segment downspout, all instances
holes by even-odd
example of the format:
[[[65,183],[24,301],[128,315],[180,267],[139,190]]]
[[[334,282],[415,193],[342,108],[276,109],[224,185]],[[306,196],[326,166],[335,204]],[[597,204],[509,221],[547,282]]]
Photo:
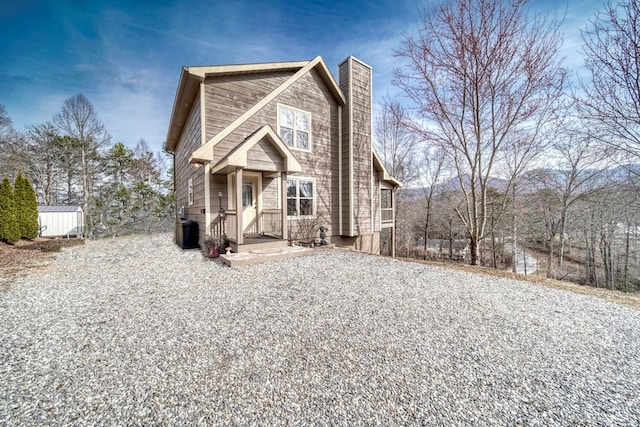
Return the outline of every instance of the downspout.
[[[211,236],[211,166],[210,162],[206,162],[204,166],[204,188],[205,196],[204,200],[205,204],[205,232],[206,236]]]
[[[342,131],[342,107],[338,104],[338,143],[339,147],[338,152],[338,162],[339,166],[338,171],[338,185],[339,183],[338,192],[339,220],[339,232],[340,236],[344,235],[343,230],[343,187],[342,189],[343,181],[343,176],[342,151],[343,144]]]
[[[173,190],[174,206],[174,210],[175,226],[177,227],[178,222],[179,220],[178,216],[179,212],[178,205],[176,197],[176,186],[175,157],[175,151],[171,152],[173,168],[172,167],[173,173],[172,171]]]
[[[369,111],[370,118],[369,141],[369,153],[372,153],[368,157],[370,161],[369,180],[370,178],[370,210],[372,241],[373,243],[373,234],[375,233],[374,218],[375,218],[374,211],[375,208],[374,203],[375,198],[374,191],[376,191],[374,183],[373,150],[373,73],[372,69],[369,69]],[[378,246],[378,253],[380,252],[380,248]]]
[[[204,183],[204,203],[205,215],[204,219],[205,225],[205,236],[211,235],[211,161],[204,164],[204,171],[203,175]],[[200,116],[201,124],[200,122],[201,134],[201,146],[206,143],[206,116],[205,99],[206,95],[205,86],[205,77],[202,77],[200,84]]]
[[[395,195],[397,190],[394,185],[391,190],[392,215],[393,221],[393,226],[391,229],[391,249],[390,254],[392,258],[396,258],[396,204]],[[428,246],[427,233],[425,229],[425,260],[426,258],[427,248]]]

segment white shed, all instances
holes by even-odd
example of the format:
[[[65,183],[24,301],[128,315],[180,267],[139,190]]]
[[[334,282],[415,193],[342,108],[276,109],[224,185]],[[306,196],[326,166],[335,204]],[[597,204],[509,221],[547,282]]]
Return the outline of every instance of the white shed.
[[[79,206],[38,206],[38,212],[40,231],[40,237],[67,237],[72,236],[79,237],[84,234],[84,220],[83,209]]]

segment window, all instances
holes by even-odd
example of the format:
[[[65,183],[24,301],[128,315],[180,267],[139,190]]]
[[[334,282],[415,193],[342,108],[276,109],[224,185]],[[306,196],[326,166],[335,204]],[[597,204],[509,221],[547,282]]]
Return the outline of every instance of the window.
[[[389,209],[393,207],[392,202],[392,190],[388,189],[381,189],[381,208],[384,209]]]
[[[301,150],[311,150],[311,118],[310,113],[292,108],[278,105],[278,124],[279,134],[284,143],[289,147]]]
[[[392,190],[388,189],[381,189],[380,201],[381,213],[381,222],[393,222],[393,203]]]
[[[248,183],[243,183],[242,188],[242,199],[243,207],[251,206],[253,205],[252,184]]]
[[[315,182],[310,179],[287,179],[287,215],[291,217],[299,216],[306,217],[311,217],[315,215]]]
[[[193,183],[193,179],[189,179],[188,182],[188,205],[190,206],[194,204],[194,194]]]

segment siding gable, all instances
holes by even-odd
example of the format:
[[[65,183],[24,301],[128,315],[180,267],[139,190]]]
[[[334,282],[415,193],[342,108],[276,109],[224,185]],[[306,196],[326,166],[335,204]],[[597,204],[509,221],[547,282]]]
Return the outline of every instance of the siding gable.
[[[213,148],[220,142],[244,124],[251,118],[279,95],[312,70],[320,70],[324,80],[331,89],[335,99],[342,105],[344,105],[344,98],[323,61],[321,57],[316,57],[314,60],[310,61],[282,84],[232,122],[209,140],[201,147],[192,154],[192,161],[198,162],[202,162],[214,160]]]
[[[220,159],[212,169],[213,173],[223,172],[227,173],[238,167],[266,171],[281,171],[287,173],[295,173],[301,170],[300,165],[295,157],[269,125],[264,125],[235,147],[231,152]]]
[[[205,81],[206,140],[208,141],[261,100],[280,86],[295,73],[291,72],[274,72],[257,74],[208,77]]]
[[[266,171],[279,171],[283,169],[284,165],[283,160],[281,155],[271,143],[263,139],[252,147],[247,153],[247,168],[252,169]]]

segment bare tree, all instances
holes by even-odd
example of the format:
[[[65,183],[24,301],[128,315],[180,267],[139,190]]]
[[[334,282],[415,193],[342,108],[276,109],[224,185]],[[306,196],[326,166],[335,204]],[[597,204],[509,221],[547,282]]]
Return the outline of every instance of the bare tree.
[[[637,252],[632,246],[632,242],[636,241],[637,224],[634,218],[638,208],[636,192],[620,185],[592,193],[584,202],[580,201],[582,211],[578,220],[584,233],[585,255],[585,275],[584,282],[592,286],[629,291],[635,290],[639,271]]]
[[[487,232],[487,196],[491,174],[514,133],[527,139],[536,138],[535,129],[561,94],[566,74],[557,59],[561,41],[558,31],[559,24],[557,20],[527,13],[528,0],[513,0],[497,2],[489,0],[451,0],[423,12],[421,26],[417,36],[407,36],[396,54],[404,63],[404,67],[395,70],[395,82],[414,103],[419,121],[413,123],[426,139],[439,143],[452,159],[458,172],[459,184],[465,196],[465,204],[458,212],[470,235],[471,263],[477,264],[479,243]]]
[[[407,188],[416,177],[416,164],[415,155],[417,151],[417,136],[406,126],[409,119],[407,109],[398,103],[385,98],[374,119],[374,142],[375,148],[387,170],[392,176],[403,183],[403,187],[394,191],[394,202],[392,207],[395,211],[396,222],[401,224],[396,230],[395,244],[407,244],[410,240],[407,233],[403,233],[402,226],[409,222],[409,216],[413,214],[408,208],[408,203],[405,197]],[[381,238],[386,244],[391,242],[390,236],[381,234]]]
[[[534,171],[529,177],[542,185],[548,200],[546,221],[548,241],[548,256],[547,277],[556,278],[562,276],[567,226],[570,211],[577,201],[583,200],[592,194],[606,188],[605,171],[606,164],[602,161],[603,156],[597,141],[581,135],[576,132],[560,134],[553,144],[553,154],[557,157],[554,169],[547,168]],[[557,272],[554,272],[553,259],[555,236],[559,237]]]
[[[61,180],[60,176],[62,172],[60,165],[61,157],[61,150],[60,138],[54,125],[49,122],[31,126],[28,131],[27,145],[29,161],[26,171],[31,178],[36,189],[40,196],[41,202],[45,205],[50,205],[57,200],[57,194],[59,185]]]
[[[4,136],[11,131],[13,131],[13,127],[11,118],[9,116],[5,106],[0,104],[0,135],[4,140]]]
[[[9,116],[5,107],[0,104],[0,170],[5,174],[13,178],[16,176],[17,172],[24,168],[25,164],[22,147],[23,139],[22,134],[14,129],[12,120]]]
[[[457,191],[448,191],[444,190],[434,195],[433,206],[433,226],[429,228],[435,232],[436,238],[440,239],[440,246],[441,250],[448,246],[448,250],[447,259],[453,260],[455,241],[459,239],[466,239],[466,229],[456,212],[462,202],[462,195]],[[448,245],[443,244],[447,241]]]
[[[445,158],[444,151],[432,146],[424,148],[420,164],[418,181],[422,190],[426,207],[425,211],[424,226],[424,259],[427,259],[428,244],[430,233],[430,227],[432,218],[434,197],[437,194],[445,165]]]
[[[375,147],[389,173],[406,186],[416,178],[416,165],[415,156],[418,151],[418,140],[415,133],[407,126],[409,119],[407,109],[398,103],[385,99],[375,117],[374,124]]]
[[[586,117],[594,124],[589,128],[591,136],[600,139],[628,155],[640,160],[640,2],[636,0],[627,0],[626,2],[616,3],[609,2],[604,6],[604,11],[596,14],[582,34],[586,66],[592,76],[590,80],[580,82],[585,94],[581,104]]]
[[[58,151],[57,161],[64,179],[64,184],[66,192],[64,199],[67,204],[76,204],[81,202],[81,197],[79,200],[74,188],[78,186],[79,177],[80,153],[79,144],[76,139],[67,135],[59,136],[56,140],[56,147]]]
[[[499,207],[499,218],[504,213],[508,207],[505,203],[510,202],[511,224],[511,236],[512,272],[517,273],[518,235],[518,226],[520,210],[519,203],[521,188],[520,180],[522,176],[538,158],[541,154],[545,153],[556,137],[558,131],[563,128],[563,120],[559,118],[569,107],[564,108],[562,103],[549,102],[546,111],[540,111],[537,121],[528,126],[525,132],[514,131],[505,142],[505,148],[502,154],[503,175],[507,176],[507,182],[505,186],[505,192],[507,196],[501,199],[503,203]]]
[[[92,177],[96,170],[99,151],[108,144],[110,137],[89,100],[82,93],[65,100],[60,112],[54,116],[54,122],[58,127],[62,131],[77,142],[82,180],[83,209],[89,225],[91,225],[89,202],[91,191],[90,185]]]

